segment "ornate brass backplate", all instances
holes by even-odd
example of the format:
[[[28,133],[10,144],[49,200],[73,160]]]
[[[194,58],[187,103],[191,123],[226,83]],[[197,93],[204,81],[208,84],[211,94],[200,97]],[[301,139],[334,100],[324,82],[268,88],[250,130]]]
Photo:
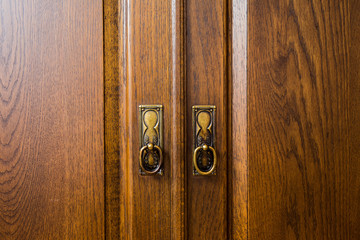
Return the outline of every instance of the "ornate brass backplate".
[[[196,105],[192,107],[193,133],[193,148],[194,152],[193,157],[193,175],[215,175],[216,162],[215,139],[215,117],[216,107],[211,105]]]
[[[154,174],[163,175],[163,168],[162,164],[163,160],[162,152],[163,146],[163,106],[161,105],[140,105],[139,108],[140,147],[139,160],[139,171],[141,175],[152,175]]]

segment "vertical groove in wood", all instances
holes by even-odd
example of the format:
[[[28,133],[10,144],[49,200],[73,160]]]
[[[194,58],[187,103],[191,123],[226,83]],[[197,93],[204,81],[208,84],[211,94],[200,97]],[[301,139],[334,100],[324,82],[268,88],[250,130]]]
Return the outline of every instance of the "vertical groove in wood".
[[[106,219],[105,223],[106,233],[106,239],[119,239],[121,235],[120,230],[124,231],[124,227],[120,225],[120,221],[121,207],[124,203],[120,194],[120,165],[119,158],[120,150],[119,119],[119,76],[124,70],[120,62],[120,55],[123,59],[124,50],[121,44],[124,40],[121,34],[123,29],[123,17],[120,13],[120,7],[123,7],[118,0],[104,0],[104,5],[103,9],[104,15],[104,98],[105,115],[104,117],[105,123],[105,177],[105,211]]]
[[[247,111],[248,102],[247,99],[247,13],[247,4],[248,0],[232,0],[229,5],[230,7],[229,30],[231,31],[230,38],[231,43],[230,48],[230,61],[229,66],[231,74],[229,93],[231,97],[229,102],[231,103],[230,108],[231,112],[229,137],[230,139],[229,144],[230,168],[229,173],[231,173],[230,183],[231,185],[229,196],[231,204],[230,213],[230,218],[231,230],[230,235],[232,239],[248,239],[248,184],[248,157],[247,153],[248,149],[247,134],[248,134]]]
[[[131,215],[132,211],[131,200],[132,189],[130,187],[132,186],[131,182],[131,178],[129,170],[129,162],[132,162],[130,151],[131,145],[131,141],[129,132],[131,131],[129,124],[129,114],[131,106],[129,106],[129,83],[128,79],[129,71],[129,43],[130,39],[129,34],[129,0],[120,0],[119,15],[119,80],[119,103],[119,114],[118,118],[119,126],[119,153],[120,195],[120,239],[133,239],[132,234],[132,226]]]
[[[185,91],[184,60],[184,0],[171,0],[171,22],[172,58],[171,101],[171,124],[172,128],[171,137],[171,152],[170,156],[171,172],[171,239],[185,239],[185,155],[185,105],[186,95]]]

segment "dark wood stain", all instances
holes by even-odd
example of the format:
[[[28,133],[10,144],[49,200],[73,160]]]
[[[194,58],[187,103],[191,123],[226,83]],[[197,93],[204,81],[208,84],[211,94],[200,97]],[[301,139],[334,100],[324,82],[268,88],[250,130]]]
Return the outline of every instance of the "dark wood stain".
[[[120,47],[125,40],[122,35],[123,29],[123,18],[120,18],[119,15],[124,7],[118,0],[104,0],[104,88],[104,114],[105,127],[104,131],[105,145],[105,211],[106,218],[105,225],[107,239],[119,239],[123,235],[125,230],[122,224],[120,225],[123,214],[121,207],[125,204],[121,201],[120,188],[120,164],[119,160],[120,148],[120,144],[119,105],[119,84],[120,74],[123,74],[124,69],[119,67],[124,59],[119,57],[124,55],[124,49]]]
[[[87,1],[83,0],[40,1],[0,0],[0,239],[105,239],[134,239],[360,239],[360,114],[360,26],[359,1],[254,0],[250,1],[218,0]],[[139,176],[138,171],[139,134],[138,130],[138,104],[164,104],[164,176]],[[216,105],[216,148],[219,160],[215,176],[192,176],[192,132],[191,107],[198,104]]]
[[[358,148],[359,138],[351,132],[359,132],[358,111],[359,95],[353,96],[358,90],[358,78],[355,77],[359,70],[358,52],[359,38],[355,38],[358,34],[358,14],[356,10],[351,11],[349,1],[255,1],[249,1],[248,46],[248,182],[249,195],[248,226],[249,239],[358,239],[360,218],[358,205],[359,195],[359,153]]]
[[[227,89],[227,43],[226,34],[227,14],[226,1],[212,0],[191,0],[186,2],[186,105],[187,117],[186,121],[187,125],[186,135],[187,141],[186,155],[187,173],[187,239],[228,239],[227,190],[227,138],[227,115],[228,107],[227,102],[228,98]],[[192,137],[192,124],[191,113],[193,105],[215,105],[217,109],[215,125],[216,138],[215,148],[217,152],[218,160],[215,176],[193,176],[192,171],[193,142]]]
[[[19,1],[6,0],[0,2],[0,226],[0,239],[104,239],[104,182],[103,159],[103,77],[102,5],[101,1]]]
[[[185,226],[184,203],[185,187],[184,150],[184,125],[185,113],[184,98],[183,45],[183,1],[165,1],[161,0],[147,1],[134,0],[120,5],[120,19],[119,32],[120,36],[119,49],[119,102],[119,139],[115,138],[117,133],[109,136],[108,141],[119,141],[120,207],[120,237],[134,239],[183,239]],[[142,104],[146,105],[155,104],[162,104],[164,108],[163,113],[164,146],[162,150],[164,155],[164,175],[139,176],[139,144],[138,106]],[[110,164],[116,164],[115,154],[109,150],[112,157],[108,159]],[[110,122],[107,130],[111,130],[115,123],[113,118]],[[116,76],[115,70],[109,74],[109,78]],[[115,189],[111,194],[117,194]],[[115,17],[111,21],[118,21]],[[114,177],[118,174],[114,171]],[[117,111],[115,105],[113,110]],[[113,145],[115,151],[117,146]],[[116,101],[115,98],[109,101]]]
[[[348,163],[350,167],[349,194],[350,200],[349,211],[350,223],[349,228],[350,234],[350,239],[360,239],[360,161],[360,23],[360,1],[355,0],[351,0],[349,5],[350,9],[350,37],[351,45],[349,46],[349,61],[350,59],[349,68],[350,66],[349,73],[350,82],[349,87],[350,93],[350,125],[349,129],[350,137],[349,141],[350,147],[350,158]]]

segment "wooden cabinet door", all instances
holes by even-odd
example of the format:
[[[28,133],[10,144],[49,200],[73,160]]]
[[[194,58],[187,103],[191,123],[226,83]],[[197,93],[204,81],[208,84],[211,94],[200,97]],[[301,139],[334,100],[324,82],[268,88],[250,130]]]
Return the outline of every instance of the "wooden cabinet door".
[[[112,236],[133,239],[228,239],[230,232],[230,216],[228,212],[231,200],[228,196],[230,185],[228,175],[230,159],[227,151],[230,114],[228,87],[228,50],[229,44],[227,20],[228,14],[227,1],[165,1],[161,0],[149,1],[134,0],[125,2],[109,1],[105,3],[105,27],[105,109],[106,123],[105,138],[107,182],[107,233]],[[163,105],[163,175],[139,175],[139,153],[141,145],[139,137],[139,106],[150,104]],[[215,149],[217,157],[216,175],[206,176],[194,176],[192,162],[194,152],[193,148],[192,109],[193,105],[212,105],[216,107],[215,123],[216,141]]]
[[[261,239],[360,239],[360,146],[359,20],[359,1],[255,0],[112,0],[95,1],[0,0],[0,239]],[[197,146],[206,158],[202,163],[211,166],[216,162],[214,174],[194,175],[194,150]],[[161,174],[146,174],[138,161],[145,161],[144,150],[149,158],[148,166],[161,163]],[[196,106],[209,107],[209,119],[197,120],[194,114]],[[150,116],[141,124],[146,109],[145,105],[154,105],[156,120]],[[145,141],[145,132],[151,129],[152,133]]]
[[[359,169],[358,106],[360,101],[358,73],[358,4],[354,1],[313,1],[179,0],[169,1],[157,0],[147,1],[141,0],[123,1],[107,0],[105,5],[105,108],[106,192],[106,233],[113,238],[140,239],[359,239]],[[138,106],[144,104],[163,104],[164,152],[163,175],[143,176],[139,174],[139,151],[140,147]],[[217,163],[215,176],[194,176],[192,162],[194,150],[192,109],[194,105],[216,105],[215,128]]]
[[[360,188],[359,167],[359,106],[360,100],[359,83],[359,1],[248,1],[248,63],[247,68],[248,104],[248,239],[360,239],[360,231],[359,192]]]
[[[103,32],[102,1],[72,0],[57,1],[47,0],[2,0],[0,4],[0,239],[104,239],[104,204],[103,95]]]

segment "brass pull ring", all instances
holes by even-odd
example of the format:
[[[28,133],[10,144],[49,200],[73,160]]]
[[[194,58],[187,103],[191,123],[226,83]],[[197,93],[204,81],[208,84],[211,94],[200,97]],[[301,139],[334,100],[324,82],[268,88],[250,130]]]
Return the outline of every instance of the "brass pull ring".
[[[194,151],[193,158],[193,164],[197,172],[201,175],[208,175],[212,173],[215,169],[216,167],[217,159],[216,152],[214,148],[205,144],[201,146],[196,148]],[[200,149],[203,149],[205,151],[209,150],[212,151],[214,157],[213,162],[213,164],[210,170],[205,172],[200,170],[197,164],[196,157],[197,159],[197,155]]]
[[[160,147],[151,143],[149,143],[141,148],[139,154],[139,163],[142,170],[144,172],[148,174],[153,174],[157,173],[160,169],[163,161],[163,156],[162,151]],[[154,149],[158,151],[159,155],[159,162],[157,166],[154,170],[150,171],[147,170],[143,165],[143,154],[146,149],[153,151]]]

